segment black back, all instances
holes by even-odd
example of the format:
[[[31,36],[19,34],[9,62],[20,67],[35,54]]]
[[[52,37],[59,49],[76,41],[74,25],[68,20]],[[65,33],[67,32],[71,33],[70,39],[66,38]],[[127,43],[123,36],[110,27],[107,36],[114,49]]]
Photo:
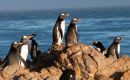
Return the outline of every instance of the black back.
[[[39,54],[40,56],[41,51],[40,51],[38,43],[33,39],[31,39],[32,41],[32,45],[30,55],[31,53],[31,57],[34,62],[37,61]]]
[[[93,46],[94,45],[101,50],[102,53],[105,49],[106,50],[102,43],[99,41],[95,41],[97,42],[93,42]]]
[[[79,36],[77,30],[76,23],[80,20],[76,18],[75,18],[73,19],[72,19],[66,33],[65,38],[66,44],[70,43],[71,44],[77,44],[79,41]],[[76,19],[76,20],[75,21],[75,19]]]

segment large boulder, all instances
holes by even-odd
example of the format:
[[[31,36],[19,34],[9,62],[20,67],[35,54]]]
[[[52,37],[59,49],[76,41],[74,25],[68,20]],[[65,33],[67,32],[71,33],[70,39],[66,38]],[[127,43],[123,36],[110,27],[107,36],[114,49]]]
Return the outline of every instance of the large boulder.
[[[106,58],[102,53],[100,53],[93,48],[93,47],[83,44],[79,43],[67,48],[64,47],[59,49],[55,48],[55,49],[52,48],[49,53],[44,54],[40,55],[38,59],[39,59],[37,63],[33,63],[33,68],[24,68],[20,66],[16,65],[11,65],[6,67],[1,71],[0,76],[0,80],[7,80],[11,79],[16,80],[59,80],[63,72],[68,69],[71,69],[75,71],[76,80],[127,80],[129,79],[130,69],[130,58],[127,56],[123,56],[119,59],[117,60],[113,59],[113,57]],[[37,70],[38,68],[38,72]]]

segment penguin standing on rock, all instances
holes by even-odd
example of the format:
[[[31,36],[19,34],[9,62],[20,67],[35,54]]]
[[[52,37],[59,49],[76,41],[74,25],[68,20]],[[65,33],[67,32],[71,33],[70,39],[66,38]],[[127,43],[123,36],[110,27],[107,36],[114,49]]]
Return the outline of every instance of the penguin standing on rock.
[[[8,65],[19,64],[19,60],[20,50],[22,46],[23,43],[19,42],[13,42],[11,45],[9,52],[5,58],[4,57],[3,63],[4,64],[0,65],[2,67],[4,67]]]
[[[27,67],[25,64],[27,60],[28,56],[29,53],[31,48],[30,49],[29,44],[32,42],[28,39],[32,38],[32,36],[24,36],[22,37],[20,42],[24,43],[23,44],[20,51],[20,59],[19,64],[24,67]]]
[[[57,46],[61,46],[64,34],[65,30],[65,20],[64,19],[70,15],[67,13],[61,13],[59,16],[53,29],[53,43],[52,44]]]
[[[120,49],[120,41],[124,38],[119,37],[116,37],[110,46],[107,51],[107,54],[104,56],[109,57],[110,55],[113,56],[116,60],[119,59]]]
[[[32,38],[36,36],[36,34],[32,34],[30,35],[24,36],[22,37],[20,42],[24,43],[23,44],[23,47],[22,45],[20,56],[21,54],[21,60],[20,64],[23,66],[25,66],[24,63],[26,63],[27,59],[29,54],[31,54],[31,57],[34,63],[36,61],[41,51],[38,49],[38,45],[37,42]]]
[[[78,43],[79,39],[77,28],[77,24],[76,26],[77,22],[81,21],[79,20],[81,19],[75,18],[73,19],[72,19],[70,23],[65,36],[66,46],[68,47]]]

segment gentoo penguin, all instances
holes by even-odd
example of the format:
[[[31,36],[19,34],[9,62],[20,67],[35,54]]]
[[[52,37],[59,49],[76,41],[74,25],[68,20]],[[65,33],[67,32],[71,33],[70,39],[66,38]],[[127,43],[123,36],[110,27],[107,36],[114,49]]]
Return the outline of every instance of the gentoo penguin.
[[[76,80],[76,74],[74,70],[72,69],[67,69],[64,71],[63,72],[59,80]]]
[[[116,37],[110,46],[107,51],[107,54],[104,56],[109,57],[110,55],[113,56],[116,60],[119,59],[120,49],[120,41],[124,38],[119,37]]]
[[[26,67],[26,65],[24,64],[26,61],[28,57],[29,51],[29,43],[28,45],[29,41],[29,37],[28,36],[24,36],[22,37],[20,42],[24,43],[23,44],[21,48],[20,53],[21,60],[19,62],[20,65],[24,67]],[[24,61],[25,61],[25,62],[24,63]]]
[[[5,67],[7,65],[19,64],[19,60],[20,50],[22,46],[23,43],[19,42],[13,42],[11,45],[9,52],[5,58],[4,57],[3,64],[0,66]]]
[[[36,35],[29,35],[27,36],[22,36],[21,40],[19,41],[23,43],[23,44],[20,51],[20,57],[21,59],[19,63],[21,66],[26,67],[25,63],[26,63],[28,56],[31,51],[31,47],[32,41],[30,39],[34,36]]]
[[[38,43],[33,39],[37,34],[32,34],[30,35],[24,36],[22,37],[20,42],[22,42],[24,44],[21,49],[21,53],[22,57],[25,57],[23,59],[26,61],[29,54],[30,54],[33,61],[34,62],[36,62],[38,58],[39,54],[40,56],[41,51],[40,51]]]
[[[79,20],[81,19],[75,18],[73,19],[72,19],[66,32],[65,39],[67,48],[68,47],[74,45],[72,44],[77,44],[79,40],[77,28],[77,24],[76,26],[77,22],[81,21]]]
[[[64,19],[70,15],[67,13],[61,13],[58,17],[58,18],[53,29],[53,41],[52,45],[60,46],[62,43],[63,38],[65,30],[65,20]]]
[[[97,41],[96,41],[92,43],[95,47],[96,45],[96,50],[99,52],[104,53],[105,49],[106,50],[102,43],[103,42]]]

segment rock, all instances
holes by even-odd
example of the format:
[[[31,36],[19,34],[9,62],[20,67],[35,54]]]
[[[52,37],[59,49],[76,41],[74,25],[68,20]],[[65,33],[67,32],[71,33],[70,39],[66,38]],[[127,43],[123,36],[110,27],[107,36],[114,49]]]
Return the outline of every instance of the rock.
[[[102,76],[100,75],[105,76],[112,79],[113,80],[118,79],[116,80],[120,80],[123,75],[124,72],[130,69],[130,58],[127,56],[123,56],[123,57],[116,61],[115,61],[111,64],[106,67],[106,68],[99,71],[97,71],[96,76],[99,75],[97,76]]]
[[[126,56],[123,56],[119,59],[117,61],[113,59],[113,57],[106,58],[102,53],[100,53],[93,48],[87,45],[79,43],[80,44],[76,44],[68,48],[62,47],[54,47],[51,49],[50,49],[49,53],[43,54],[40,55],[37,62],[31,64],[31,66],[29,69],[16,65],[11,65],[4,68],[0,73],[0,80],[11,80],[9,79],[18,80],[59,80],[63,72],[68,69],[71,69],[75,71],[75,74],[76,80],[128,80],[130,79],[129,74],[130,76],[130,57]]]
[[[130,70],[129,70],[125,72],[124,71],[123,77],[122,75],[121,80],[130,80]]]

